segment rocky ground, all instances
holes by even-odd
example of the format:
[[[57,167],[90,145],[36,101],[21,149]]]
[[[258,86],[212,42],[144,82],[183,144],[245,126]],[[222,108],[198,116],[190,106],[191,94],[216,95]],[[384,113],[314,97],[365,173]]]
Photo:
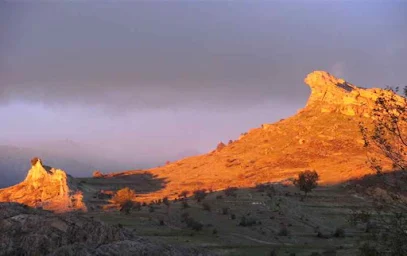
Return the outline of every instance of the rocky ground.
[[[201,249],[194,249],[168,245],[156,242],[152,242],[147,239],[135,235],[131,230],[127,229],[120,225],[111,225],[95,220],[80,213],[70,213],[58,215],[47,211],[37,209],[33,209],[23,205],[15,203],[0,203],[0,255],[70,255],[74,256],[87,255],[178,255],[212,255]]]

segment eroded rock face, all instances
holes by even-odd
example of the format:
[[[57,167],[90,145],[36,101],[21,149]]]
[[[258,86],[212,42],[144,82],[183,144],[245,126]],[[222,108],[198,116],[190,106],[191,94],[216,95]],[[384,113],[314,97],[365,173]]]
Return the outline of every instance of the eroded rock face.
[[[43,165],[41,160],[34,161],[32,166],[23,182],[14,186],[0,190],[0,202],[18,202],[33,207],[41,207],[44,209],[58,212],[62,212],[74,210],[81,210],[86,211],[86,207],[82,199],[83,199],[82,192],[78,190],[72,178],[67,175],[64,171],[45,166]]]
[[[7,255],[52,255],[57,256],[62,255],[67,256],[104,255],[206,255],[210,254],[197,249],[176,247],[152,242],[146,239],[138,237],[129,230],[116,226],[108,225],[77,213],[70,213],[57,215],[52,213],[37,209],[33,209],[16,203],[0,203],[0,256]]]
[[[391,91],[376,88],[366,89],[358,87],[342,79],[337,78],[325,71],[315,71],[309,74],[308,74],[304,81],[311,89],[311,94],[305,109],[319,109],[323,112],[338,112],[350,116],[361,115],[365,117],[369,117],[372,111],[375,106],[375,102],[378,97],[389,98],[387,99],[393,98],[400,104],[404,104],[403,98]]]

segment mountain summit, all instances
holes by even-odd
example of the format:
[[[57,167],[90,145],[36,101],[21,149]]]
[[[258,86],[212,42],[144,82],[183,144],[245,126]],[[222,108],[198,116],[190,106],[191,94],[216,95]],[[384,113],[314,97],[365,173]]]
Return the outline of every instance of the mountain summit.
[[[375,105],[375,103],[378,97],[383,97],[388,99],[392,96],[397,102],[403,103],[401,96],[395,94],[392,91],[374,88],[368,89],[358,87],[342,79],[337,78],[325,71],[315,71],[309,74],[308,74],[304,81],[311,89],[311,94],[306,106],[306,109],[319,109],[323,112],[331,113],[336,112],[349,116],[360,116],[369,117]]]
[[[14,186],[0,190],[0,201],[6,201],[18,202],[29,206],[42,208],[58,212],[63,212],[76,209],[87,210],[82,200],[82,193],[77,188],[74,178],[70,177],[62,170],[53,168],[43,165],[41,159],[35,158],[31,161],[32,165],[24,181]]]

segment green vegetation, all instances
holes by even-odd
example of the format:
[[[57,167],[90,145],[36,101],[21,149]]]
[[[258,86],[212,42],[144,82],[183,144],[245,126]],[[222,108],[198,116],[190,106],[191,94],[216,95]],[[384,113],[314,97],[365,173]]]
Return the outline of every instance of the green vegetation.
[[[307,196],[307,194],[317,187],[318,183],[319,176],[317,172],[315,171],[306,170],[306,171],[301,172],[298,174],[298,178],[294,180],[294,185],[302,191],[305,193],[304,200]]]

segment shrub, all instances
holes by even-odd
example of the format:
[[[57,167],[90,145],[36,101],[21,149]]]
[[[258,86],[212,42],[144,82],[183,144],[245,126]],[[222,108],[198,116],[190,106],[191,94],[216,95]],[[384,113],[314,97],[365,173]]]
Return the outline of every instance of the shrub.
[[[184,215],[184,220],[188,227],[196,231],[198,231],[202,230],[203,226],[204,225],[190,217],[188,213],[188,215]]]
[[[168,197],[164,197],[162,200],[163,203],[168,207],[170,205],[170,201],[169,201]]]
[[[307,170],[303,172],[300,172],[297,179],[294,179],[294,180],[293,184],[306,194],[305,195],[304,198],[306,197],[308,193],[312,191],[313,189],[317,187],[317,183],[319,178],[318,172],[314,171]]]
[[[359,252],[358,255],[361,256],[380,256],[382,255],[374,246],[367,244],[369,243],[365,243],[359,248]]]
[[[155,209],[153,205],[150,205],[149,208],[149,212],[152,213],[156,210]]]
[[[193,192],[194,198],[197,202],[201,202],[207,195],[206,190],[204,189],[200,190],[197,190]]]
[[[215,234],[213,235],[218,234],[218,231],[215,227],[212,232],[212,234]]]
[[[188,195],[189,193],[190,192],[185,190],[183,191],[178,195],[184,198],[186,198]]]
[[[118,204],[121,206],[129,201],[132,201],[133,197],[134,199],[136,195],[134,191],[127,187],[124,188],[119,190],[118,190],[113,197],[112,200],[113,203]]]
[[[336,228],[335,232],[334,232],[333,236],[339,238],[344,238],[345,236],[345,232],[343,228]]]
[[[236,219],[236,215],[232,213],[230,216],[232,220],[235,220]]]
[[[237,196],[236,191],[239,190],[235,187],[227,187],[229,188],[225,189],[224,194],[225,192],[225,195],[229,197],[230,196],[236,197]]]
[[[205,202],[201,205],[203,206],[203,210],[207,211],[211,211],[211,209],[210,205],[206,202]]]
[[[134,204],[133,203],[131,200],[129,200],[121,204],[120,211],[121,212],[123,212],[128,215],[133,207]]]
[[[182,208],[185,209],[190,207],[187,201],[185,200],[183,201],[182,202]]]
[[[239,226],[248,227],[248,226],[252,226],[257,224],[257,221],[256,220],[252,218],[248,218],[244,216],[243,216],[240,221],[239,224]]]
[[[186,220],[187,219],[188,219],[190,215],[188,214],[190,213],[185,212],[181,214],[181,222],[185,222]]]
[[[222,207],[222,213],[223,215],[227,215],[229,212],[229,208],[228,207],[224,207],[223,209]]]
[[[258,192],[262,192],[261,193],[266,191],[266,188],[267,190],[269,186],[265,184],[257,184],[255,187],[255,188]]]
[[[216,199],[221,200],[219,199],[223,199],[223,196],[222,195],[218,195],[217,194]]]
[[[278,233],[279,236],[288,236],[289,232],[287,228],[288,227],[283,226],[285,227],[281,227]]]

